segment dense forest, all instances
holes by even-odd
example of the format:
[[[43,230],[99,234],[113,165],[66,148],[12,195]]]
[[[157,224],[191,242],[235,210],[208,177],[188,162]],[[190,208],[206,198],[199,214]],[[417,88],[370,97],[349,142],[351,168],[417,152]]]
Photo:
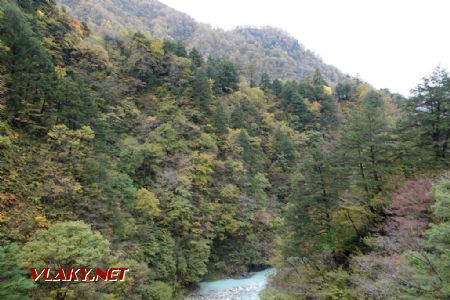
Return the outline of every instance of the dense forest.
[[[139,28],[114,36],[93,31],[92,27],[61,9],[51,0],[0,0],[0,271],[0,299],[182,299],[203,280],[229,276],[237,277],[272,266],[278,270],[260,299],[448,299],[450,295],[450,179],[449,166],[450,112],[450,78],[446,70],[438,67],[415,87],[410,98],[375,89],[370,84],[350,77],[332,83],[320,68],[296,80],[255,69],[250,77],[245,64],[227,56],[204,56],[206,52],[174,39],[156,39]],[[63,282],[32,282],[28,268],[67,268],[75,266],[106,267],[115,266],[131,268],[126,281],[71,284]]]
[[[298,41],[282,30],[270,27],[257,28],[247,27],[240,27],[230,31],[212,28],[208,25],[197,22],[189,16],[173,9],[156,0],[100,0],[96,1],[82,0],[56,0],[66,10],[87,24],[94,34],[116,37],[123,33],[140,31],[155,39],[181,41],[190,48],[196,48],[205,56],[229,60],[235,64],[249,81],[253,79],[256,81],[259,74],[266,72],[274,78],[293,79],[302,79],[306,76],[312,75],[317,68],[330,83],[336,83],[346,78],[337,68],[325,64],[319,57],[299,43]]]

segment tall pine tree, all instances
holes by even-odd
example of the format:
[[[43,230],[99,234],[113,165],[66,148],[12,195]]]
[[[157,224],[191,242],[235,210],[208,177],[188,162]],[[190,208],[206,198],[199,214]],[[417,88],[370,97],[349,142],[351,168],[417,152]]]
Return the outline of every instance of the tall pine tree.
[[[54,72],[53,65],[47,52],[33,32],[31,27],[26,18],[16,5],[7,3],[2,5],[2,16],[0,20],[0,38],[8,50],[0,52],[0,59],[5,67],[9,78],[7,85],[7,108],[11,115],[12,123],[18,126],[40,131],[46,129],[51,121],[50,114],[54,106],[52,95],[52,87],[56,80],[56,76]]]

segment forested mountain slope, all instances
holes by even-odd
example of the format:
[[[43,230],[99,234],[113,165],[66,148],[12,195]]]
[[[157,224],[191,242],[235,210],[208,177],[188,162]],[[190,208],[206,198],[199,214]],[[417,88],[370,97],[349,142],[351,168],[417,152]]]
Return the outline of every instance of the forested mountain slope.
[[[206,56],[210,55],[215,58],[227,59],[240,66],[248,78],[252,77],[252,73],[258,74],[266,72],[273,78],[288,79],[301,79],[319,69],[329,82],[335,83],[344,78],[343,74],[333,66],[327,65],[316,55],[307,49],[291,36],[281,30],[269,27],[261,28],[240,28],[230,31],[226,31],[212,28],[208,25],[197,22],[187,15],[177,11],[155,0],[101,0],[97,1],[81,0],[57,0],[71,13],[87,23],[92,30],[97,33],[115,36],[131,31],[140,31],[154,38],[160,39],[181,40],[189,48],[197,48]]]
[[[66,299],[179,299],[206,277],[233,275],[242,276],[250,270],[267,267],[274,248],[275,231],[281,222],[281,208],[290,190],[289,179],[299,155],[298,145],[307,143],[309,137],[300,132],[306,130],[324,131],[337,123],[335,96],[319,72],[301,82],[271,81],[266,74],[258,74],[258,86],[250,87],[242,77],[238,67],[228,60],[206,59],[195,49],[188,51],[178,43],[149,38],[138,32],[119,38],[92,36],[90,28],[74,17],[58,10],[54,1],[1,1],[0,11],[0,265],[9,271],[0,282],[0,298],[26,297]],[[33,285],[25,269],[32,268],[81,266],[95,267],[122,266],[131,268],[128,280],[119,284],[59,285],[42,282]]]
[[[272,288],[262,293],[264,299],[384,299],[387,291],[398,299],[449,299],[450,269],[448,263],[450,186],[445,171],[449,168],[450,111],[450,78],[446,71],[439,68],[420,82],[409,99],[399,98],[358,80],[346,79],[333,87],[318,69],[301,80],[280,80],[259,72],[253,85],[242,77],[244,71],[229,60],[206,58],[196,49],[187,49],[178,42],[150,38],[138,31],[119,37],[94,35],[89,27],[48,0],[0,1],[0,271],[0,299],[109,299],[164,300],[181,299],[202,280],[222,276],[242,276],[253,270],[273,266],[278,269]],[[130,267],[126,281],[70,284],[66,282],[31,282],[29,268],[81,267]],[[394,280],[383,280],[392,261],[398,262]],[[396,231],[396,227],[416,228],[419,232]],[[408,242],[409,236],[417,241],[412,246],[396,245]]]

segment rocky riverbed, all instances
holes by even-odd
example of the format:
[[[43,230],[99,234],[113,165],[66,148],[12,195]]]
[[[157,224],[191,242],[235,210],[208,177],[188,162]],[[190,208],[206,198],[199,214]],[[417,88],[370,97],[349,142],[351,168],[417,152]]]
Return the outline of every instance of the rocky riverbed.
[[[252,272],[250,277],[242,279],[225,279],[214,281],[201,283],[199,291],[196,292],[187,297],[186,300],[258,300],[259,298],[258,293],[266,286],[269,276],[275,271],[272,269],[268,269],[258,272]]]

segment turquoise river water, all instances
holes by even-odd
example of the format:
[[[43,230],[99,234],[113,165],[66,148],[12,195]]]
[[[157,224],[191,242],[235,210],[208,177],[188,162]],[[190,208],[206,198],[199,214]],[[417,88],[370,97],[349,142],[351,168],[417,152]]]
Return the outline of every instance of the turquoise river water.
[[[250,273],[250,277],[241,279],[225,279],[214,281],[200,283],[200,290],[186,298],[186,300],[259,300],[258,293],[266,286],[269,276],[274,273],[274,269],[267,269],[263,271]]]

